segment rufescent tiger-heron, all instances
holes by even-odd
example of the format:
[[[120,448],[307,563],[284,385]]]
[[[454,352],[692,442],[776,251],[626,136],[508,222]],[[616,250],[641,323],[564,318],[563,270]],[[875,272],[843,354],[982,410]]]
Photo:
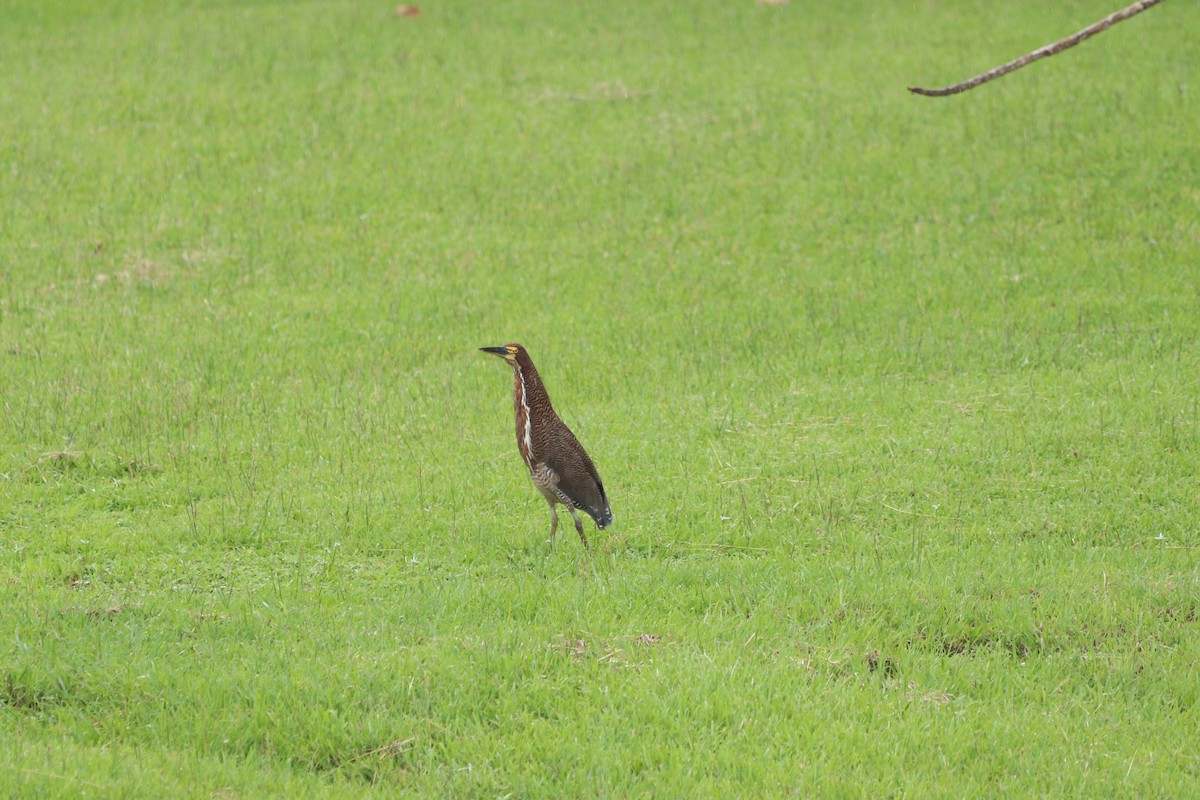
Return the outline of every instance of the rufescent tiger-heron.
[[[519,452],[535,484],[550,506],[552,515],[550,541],[552,548],[558,524],[557,504],[565,505],[573,517],[576,529],[586,550],[588,541],[576,509],[582,509],[595,520],[597,528],[601,530],[612,522],[613,517],[602,481],[592,461],[575,436],[557,415],[538,372],[526,350],[522,345],[514,343],[495,347],[484,347],[479,350],[501,357],[514,369],[514,403],[516,434]]]

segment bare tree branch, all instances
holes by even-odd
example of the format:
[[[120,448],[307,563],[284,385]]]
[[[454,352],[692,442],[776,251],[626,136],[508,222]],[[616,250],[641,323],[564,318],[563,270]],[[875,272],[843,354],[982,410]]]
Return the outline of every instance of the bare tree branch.
[[[1076,45],[1116,24],[1161,2],[1163,0],[1141,0],[1104,18],[1072,35],[1038,49],[1019,58],[962,82],[942,88],[932,89],[908,86],[910,92],[924,96],[937,97],[949,96],[966,91],[1021,68],[1040,59],[1051,56]]]

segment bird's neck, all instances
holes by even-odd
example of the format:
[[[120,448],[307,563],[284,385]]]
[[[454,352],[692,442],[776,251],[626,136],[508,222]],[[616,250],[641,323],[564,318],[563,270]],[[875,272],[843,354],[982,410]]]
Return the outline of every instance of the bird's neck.
[[[548,409],[552,408],[550,399],[538,372],[532,364],[523,365],[517,364],[514,370],[514,401],[518,408],[523,405],[527,408],[539,408]]]
[[[554,413],[547,393],[535,368],[529,365],[516,364],[514,371],[514,406],[517,441],[523,460],[532,473],[539,455],[535,452],[534,417],[541,419]]]

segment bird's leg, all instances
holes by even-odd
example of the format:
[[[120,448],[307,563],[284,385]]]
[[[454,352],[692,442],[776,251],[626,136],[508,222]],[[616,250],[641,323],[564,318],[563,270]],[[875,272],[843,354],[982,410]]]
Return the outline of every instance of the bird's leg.
[[[549,542],[551,551],[553,549],[558,521],[558,515],[554,504],[550,503],[552,515],[552,523]]]
[[[574,521],[575,527],[582,541],[585,550],[589,548],[587,539],[581,522],[573,506],[568,505],[567,508],[569,509]]]

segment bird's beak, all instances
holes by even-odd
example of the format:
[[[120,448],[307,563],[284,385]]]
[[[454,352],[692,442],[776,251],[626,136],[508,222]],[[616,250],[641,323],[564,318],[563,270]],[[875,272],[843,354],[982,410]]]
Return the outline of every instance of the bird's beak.
[[[481,352],[486,352],[503,358],[507,358],[508,354],[507,348],[503,346],[499,346],[495,347],[485,347],[479,348]]]

